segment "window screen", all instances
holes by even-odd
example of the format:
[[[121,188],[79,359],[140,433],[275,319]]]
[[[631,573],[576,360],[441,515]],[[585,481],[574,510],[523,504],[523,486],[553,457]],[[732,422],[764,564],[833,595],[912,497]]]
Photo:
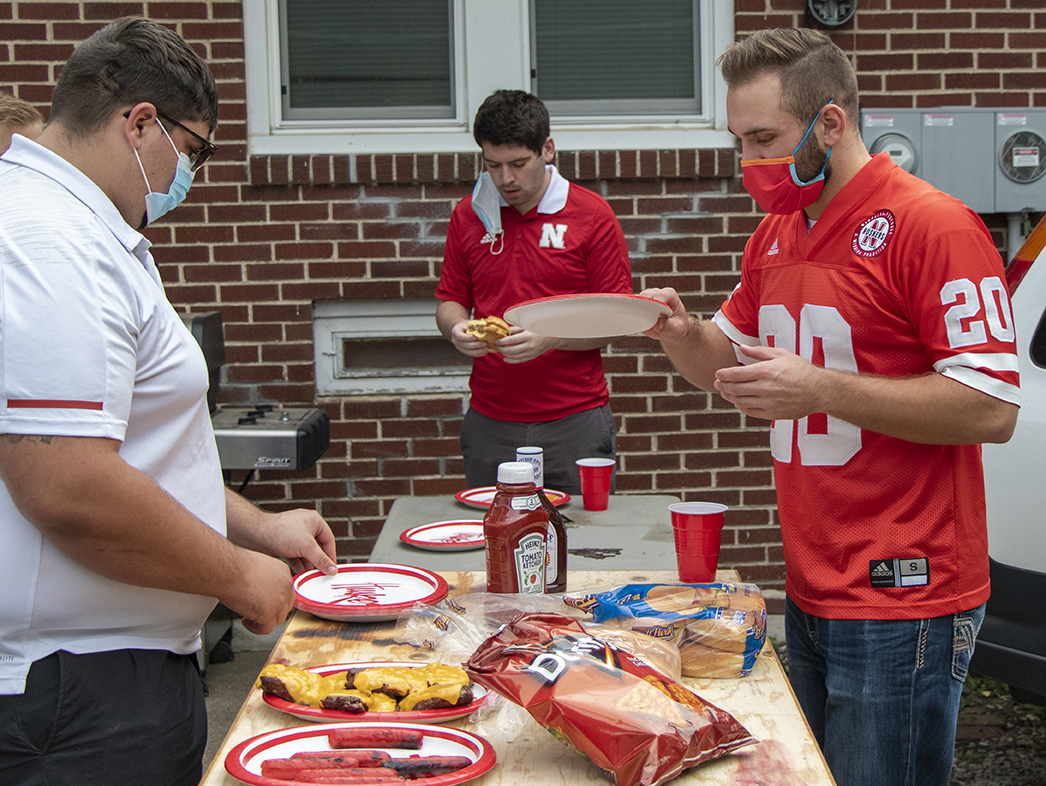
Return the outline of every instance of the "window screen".
[[[452,0],[281,0],[281,9],[283,111],[286,119],[382,119],[454,117]]]
[[[695,0],[659,0],[655,3],[641,3],[630,0],[531,0],[532,60],[532,89],[546,104],[553,115],[632,114],[691,114],[700,112],[699,41]]]

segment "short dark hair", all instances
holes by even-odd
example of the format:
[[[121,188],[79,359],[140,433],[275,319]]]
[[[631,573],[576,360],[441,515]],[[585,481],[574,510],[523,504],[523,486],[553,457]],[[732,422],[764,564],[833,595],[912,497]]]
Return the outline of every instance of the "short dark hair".
[[[4,91],[0,91],[0,125],[16,128],[22,128],[38,122],[43,124],[44,120],[43,116],[37,108],[28,102]]]
[[[537,153],[541,152],[545,142],[550,137],[550,124],[548,111],[542,101],[533,95],[521,90],[498,90],[486,98],[477,111],[473,126],[473,136],[478,145],[482,146],[484,142],[497,146],[504,145],[519,145]]]
[[[207,65],[183,38],[163,25],[140,17],[123,17],[112,22],[95,33],[78,46],[62,69],[53,93],[51,117],[74,134],[85,135],[98,131],[118,109],[144,101],[153,102],[158,111],[174,119],[207,122],[211,133],[217,127],[218,103],[215,81]]]
[[[803,125],[811,123],[823,106],[832,101],[843,109],[853,127],[859,128],[859,104],[857,78],[852,65],[846,55],[824,32],[808,28],[781,28],[760,30],[736,42],[727,49],[718,60],[727,86],[743,85],[767,73],[779,73],[781,88],[781,107]]]

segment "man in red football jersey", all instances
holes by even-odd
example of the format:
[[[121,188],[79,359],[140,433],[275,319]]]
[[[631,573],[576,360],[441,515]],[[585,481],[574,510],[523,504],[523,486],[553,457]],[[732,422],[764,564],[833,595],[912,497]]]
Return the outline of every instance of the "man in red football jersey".
[[[980,443],[1008,440],[1020,405],[1014,330],[1000,257],[980,218],[961,203],[897,167],[887,154],[870,157],[860,135],[856,76],[846,56],[825,34],[809,29],[763,30],[731,46],[719,61],[726,81],[728,126],[740,142],[744,187],[768,214],[745,247],[740,284],[710,321],[690,317],[673,289],[653,289],[641,293],[665,301],[673,311],[650,330],[683,376],[702,389],[714,390],[748,416],[773,421],[770,439],[787,572],[786,629],[791,682],[839,784],[948,784],[959,697],[990,588]]]

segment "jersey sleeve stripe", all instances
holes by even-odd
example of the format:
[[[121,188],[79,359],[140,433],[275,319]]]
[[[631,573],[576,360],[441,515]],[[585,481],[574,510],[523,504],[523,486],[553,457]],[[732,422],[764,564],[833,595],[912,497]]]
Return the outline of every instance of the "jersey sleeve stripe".
[[[746,365],[756,361],[744,355],[737,349],[736,345],[741,344],[749,346],[758,346],[760,343],[758,337],[749,336],[738,331],[720,309],[712,318],[713,323],[717,325],[734,345],[734,353],[739,363]]]
[[[934,364],[935,371],[942,372],[946,368],[958,366],[1004,373],[1009,372],[1015,373],[1019,371],[1018,361],[1016,355],[1009,353],[963,353],[941,359]]]
[[[943,368],[939,373],[960,383],[998,399],[1020,406],[1021,402],[1021,395],[1019,385],[1010,384],[975,369],[960,364]]]

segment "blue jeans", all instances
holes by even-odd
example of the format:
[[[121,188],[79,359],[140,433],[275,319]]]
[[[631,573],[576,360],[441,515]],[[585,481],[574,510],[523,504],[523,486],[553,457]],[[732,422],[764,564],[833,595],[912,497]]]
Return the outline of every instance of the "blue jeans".
[[[921,620],[830,620],[805,614],[787,598],[785,620],[790,683],[839,786],[949,786],[961,692],[984,613],[984,606],[953,615]]]

